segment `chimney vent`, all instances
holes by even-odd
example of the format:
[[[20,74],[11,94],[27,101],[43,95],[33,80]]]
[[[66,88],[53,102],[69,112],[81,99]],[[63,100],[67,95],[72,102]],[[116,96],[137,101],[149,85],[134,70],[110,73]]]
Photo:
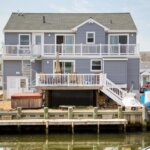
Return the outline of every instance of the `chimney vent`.
[[[45,16],[43,16],[43,23],[46,23],[45,18]]]

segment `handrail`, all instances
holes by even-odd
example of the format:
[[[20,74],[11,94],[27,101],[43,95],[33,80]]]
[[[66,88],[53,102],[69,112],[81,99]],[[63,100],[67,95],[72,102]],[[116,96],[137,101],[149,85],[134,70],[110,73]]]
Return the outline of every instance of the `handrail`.
[[[112,81],[107,78],[106,79],[106,88],[114,94],[121,99],[124,97],[126,97],[124,96],[128,93],[127,92],[123,90],[118,86],[112,82]]]
[[[29,55],[33,55],[51,56],[55,56],[58,51],[60,55],[68,55],[81,56],[98,55],[102,56],[105,55],[109,55],[113,56],[113,55],[117,56],[121,56],[126,55],[124,56],[133,55],[137,55],[138,47],[136,44],[46,44],[42,45],[3,45],[3,55],[6,56],[16,56]],[[38,54],[37,52],[38,49]],[[36,48],[36,52],[35,50]]]

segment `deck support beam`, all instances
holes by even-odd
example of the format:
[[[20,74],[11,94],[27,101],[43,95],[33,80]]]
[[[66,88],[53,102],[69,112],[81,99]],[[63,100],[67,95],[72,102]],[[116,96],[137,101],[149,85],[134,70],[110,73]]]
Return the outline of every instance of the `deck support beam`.
[[[143,106],[142,113],[142,130],[145,131],[147,130],[147,116],[148,118],[147,110],[145,106]]]

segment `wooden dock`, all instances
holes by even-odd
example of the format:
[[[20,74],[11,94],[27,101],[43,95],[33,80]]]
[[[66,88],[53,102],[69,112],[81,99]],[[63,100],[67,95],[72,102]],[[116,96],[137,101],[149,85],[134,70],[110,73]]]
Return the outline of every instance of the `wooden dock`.
[[[47,135],[48,133],[49,126],[71,126],[72,130],[72,134],[74,134],[74,127],[78,125],[82,125],[85,126],[89,125],[93,125],[97,126],[97,133],[101,132],[100,131],[100,125],[123,125],[124,127],[124,133],[126,130],[127,120],[125,119],[22,119],[18,120],[0,120],[0,127],[5,126],[19,126],[17,127],[26,126],[45,126],[46,132]]]

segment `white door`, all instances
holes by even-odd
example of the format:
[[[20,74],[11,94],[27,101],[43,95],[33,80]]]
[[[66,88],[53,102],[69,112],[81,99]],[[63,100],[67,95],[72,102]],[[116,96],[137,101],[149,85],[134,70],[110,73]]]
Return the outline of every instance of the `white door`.
[[[33,33],[33,49],[32,54],[36,56],[40,56],[43,50],[43,35],[44,37],[43,33]]]
[[[16,76],[12,76],[14,77],[10,76],[8,77],[7,78],[7,99],[11,99],[11,96],[14,94],[27,92],[28,90],[28,81],[27,77],[24,77],[20,76],[22,77]]]

